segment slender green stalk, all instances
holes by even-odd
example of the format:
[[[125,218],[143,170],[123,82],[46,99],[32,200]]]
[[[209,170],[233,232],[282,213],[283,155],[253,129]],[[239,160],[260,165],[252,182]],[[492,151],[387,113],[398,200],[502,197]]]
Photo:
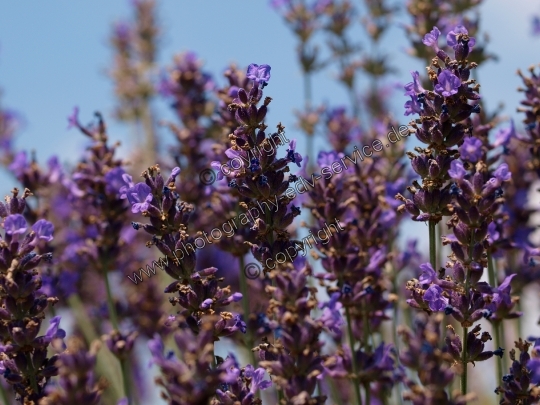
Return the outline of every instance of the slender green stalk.
[[[462,395],[466,395],[467,391],[468,364],[467,359],[467,352],[468,328],[463,326],[462,349],[462,361],[463,371],[461,377],[461,391]],[[467,302],[470,307],[469,297],[470,283],[470,264],[469,262],[465,277],[465,294]],[[469,260],[472,260],[473,255],[474,237],[474,233],[471,232],[471,239],[469,249]]]
[[[28,376],[30,380],[30,384],[32,389],[36,394],[39,392],[37,383],[36,378],[34,365],[29,353],[25,353],[26,360],[27,362],[27,366]]]
[[[489,284],[493,287],[498,287],[498,282],[492,256],[490,251],[488,250],[487,254],[488,266],[488,276]],[[495,347],[505,347],[501,337],[501,329],[502,325],[501,321],[496,321],[492,323],[495,340]],[[496,362],[497,366],[497,383],[500,384],[502,380],[503,374],[503,359],[497,356]]]
[[[118,318],[112,295],[107,271],[104,271],[104,278],[106,287],[107,299],[108,308],[111,321],[114,330],[119,331],[119,325]],[[125,397],[131,400],[131,397],[129,373],[123,361],[119,360],[121,368],[122,374],[124,393]],[[104,270],[105,270],[105,265],[104,266]]]
[[[244,269],[245,265],[245,261],[244,256],[240,256],[240,287],[242,295],[242,305],[244,316],[244,320],[248,325],[250,312],[249,311],[249,304],[248,293],[247,280],[246,275]],[[256,365],[256,360],[254,352],[251,350],[254,345],[254,341],[252,332],[250,328],[247,328],[246,338],[247,348],[251,360],[251,364]]]
[[[9,404],[8,399],[7,393],[2,384],[0,384],[0,398],[3,402],[3,404],[7,405]]]
[[[463,371],[461,377],[461,391],[462,395],[466,395],[467,391],[467,380],[468,376],[467,363],[467,339],[468,329],[467,327],[463,327],[463,331],[462,354],[462,359]]]
[[[436,232],[435,234],[436,227],[436,223],[430,219],[429,224],[429,243],[430,257],[430,261],[431,265],[435,271],[437,271],[438,265],[437,261],[436,246]]]
[[[131,378],[129,378],[129,372],[128,359],[122,359],[121,361],[120,359],[120,364],[122,372],[124,393],[128,399],[128,403],[131,404],[132,396],[131,396],[133,391],[131,385]]]
[[[327,378],[326,380],[328,383],[330,388],[331,394],[331,398],[337,402],[337,405],[344,405],[343,400],[341,396],[338,392],[335,382],[333,378]]]
[[[370,384],[368,383],[364,383],[365,395],[365,401],[366,405],[370,405],[371,403],[371,399]],[[383,394],[384,396],[384,393]]]
[[[312,91],[311,72],[303,72],[304,104],[305,111],[308,112],[311,110],[312,101]],[[307,154],[310,159],[310,163],[308,168],[307,168],[310,174],[315,158],[314,143],[315,133],[311,134],[307,133]]]
[[[109,397],[118,398],[122,395],[122,390],[120,387],[122,383],[119,377],[121,370],[118,369],[112,353],[108,350],[100,350],[97,354],[97,361],[96,370],[99,375],[106,376],[111,383],[111,385],[106,389],[106,393]],[[81,300],[76,294],[71,294],[68,299],[68,303],[71,308],[75,319],[88,345],[92,342],[100,339],[93,327],[92,321],[88,316]]]
[[[145,162],[147,167],[157,163],[157,152],[158,146],[154,128],[154,124],[150,108],[149,101],[146,101],[142,108],[140,119],[145,139],[145,148],[144,152]]]
[[[437,227],[436,248],[436,262],[439,266],[442,265],[443,261],[442,256],[442,242],[443,226],[443,222],[442,220],[437,223]]]
[[[118,319],[110,286],[109,278],[108,277],[108,273],[105,273],[104,278],[106,289],[107,299],[107,303],[111,322],[114,330],[120,331],[119,330],[119,326]]]
[[[353,370],[354,375],[354,379],[353,384],[355,392],[356,402],[357,405],[362,405],[362,400],[360,392],[360,387],[358,379],[358,368],[357,364],[354,350],[355,342],[352,330],[350,311],[348,305],[346,308],[347,330],[351,352],[351,359]]]

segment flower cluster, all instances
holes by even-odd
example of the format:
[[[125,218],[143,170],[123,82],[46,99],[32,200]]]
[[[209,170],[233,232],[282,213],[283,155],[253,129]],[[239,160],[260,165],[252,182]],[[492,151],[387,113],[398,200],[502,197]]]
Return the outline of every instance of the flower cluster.
[[[39,291],[43,282],[37,268],[43,262],[52,260],[52,253],[36,254],[36,246],[50,242],[53,238],[54,225],[42,218],[30,227],[23,215],[27,203],[26,199],[33,194],[27,189],[20,198],[18,189],[14,189],[11,197],[6,197],[6,203],[0,203],[0,216],[4,233],[0,240],[0,298],[2,306],[0,310],[0,336],[3,342],[0,348],[1,370],[7,382],[12,385],[19,402],[37,401],[44,396],[46,386],[50,378],[58,374],[58,369],[55,364],[57,356],[48,357],[47,351],[50,344],[55,340],[65,338],[65,332],[59,328],[60,317],[53,318],[45,335],[38,336],[47,308],[59,300],[55,297],[49,297]]]
[[[0,109],[0,163],[20,186],[0,204],[0,403],[28,405],[106,404],[131,405],[154,403],[159,392],[168,405],[324,405],[328,403],[359,405],[428,404],[465,405],[479,398],[502,404],[533,405],[540,400],[540,338],[526,337],[521,319],[540,278],[540,253],[533,218],[538,211],[535,195],[540,173],[540,81],[537,67],[521,74],[523,126],[489,111],[480,91],[477,68],[493,57],[485,51],[476,11],[482,0],[408,0],[409,22],[403,26],[413,54],[427,66],[427,75],[412,71],[412,81],[404,85],[406,126],[396,121],[391,111],[393,91],[404,86],[387,80],[395,73],[382,39],[400,13],[388,0],[370,0],[359,6],[349,0],[271,0],[271,4],[296,37],[304,104],[296,113],[304,140],[270,115],[276,101],[266,95],[276,77],[274,64],[252,63],[247,66],[228,65],[220,78],[209,72],[195,52],[178,53],[167,68],[162,68],[156,0],[131,0],[132,20],[115,24],[110,41],[115,59],[109,72],[116,94],[115,118],[134,125],[135,150],[120,152],[99,112],[91,124],[82,126],[77,107],[69,117],[67,125],[86,136],[87,146],[79,159],[64,165],[56,155],[41,163],[40,151],[16,150],[14,136],[21,119],[9,110]],[[316,74],[334,68],[334,77],[350,100],[338,106],[315,100]],[[491,389],[469,385],[473,368],[493,367],[496,377]],[[171,119],[162,121],[156,100],[158,93],[168,105]],[[426,224],[428,249],[410,236]],[[162,126],[172,134],[170,147],[157,147]],[[408,152],[407,140],[413,133],[419,144]],[[360,43],[355,24],[363,26],[366,44]],[[160,374],[152,382],[146,377],[151,366]],[[510,334],[517,349],[508,350]]]

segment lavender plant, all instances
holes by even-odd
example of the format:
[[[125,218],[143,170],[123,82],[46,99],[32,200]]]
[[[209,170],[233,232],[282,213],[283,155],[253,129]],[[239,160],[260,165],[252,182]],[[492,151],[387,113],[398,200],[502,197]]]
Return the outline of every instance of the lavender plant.
[[[132,0],[133,19],[114,25],[110,41],[115,59],[109,73],[117,99],[113,117],[132,125],[137,147],[122,151],[99,112],[90,125],[81,124],[77,107],[67,121],[89,141],[81,157],[66,163],[54,155],[42,165],[40,152],[17,149],[21,115],[0,107],[0,163],[18,186],[0,207],[0,404],[143,405],[161,400],[169,405],[355,405],[432,404],[463,405],[484,399],[490,403],[530,405],[540,403],[540,333],[523,339],[524,323],[509,328],[524,315],[538,316],[536,308],[525,308],[523,297],[538,291],[540,252],[535,237],[535,184],[540,174],[540,79],[534,66],[521,76],[523,130],[515,119],[505,124],[499,109],[488,113],[476,70],[495,57],[486,51],[477,12],[482,1],[410,0],[406,6],[410,20],[402,25],[411,47],[409,53],[426,64],[427,74],[412,70],[412,82],[405,85],[405,116],[414,116],[407,128],[394,116],[391,101],[394,71],[384,39],[401,16],[398,8],[386,1],[316,0],[273,0],[271,4],[295,35],[302,79],[303,105],[295,111],[302,136],[271,115],[283,95],[266,96],[276,81],[275,64],[228,65],[221,77],[210,72],[193,51],[178,53],[169,66],[162,66],[158,1]],[[334,104],[337,92],[320,105],[316,78],[332,69],[349,103]],[[494,379],[481,386],[470,374],[487,363]],[[409,220],[427,224],[419,240],[410,239]],[[156,103],[159,94],[174,116],[165,122]],[[158,122],[173,134],[172,144],[165,148]],[[367,36],[360,42],[354,32],[362,25]],[[327,146],[316,152],[316,137]],[[428,250],[421,246],[422,235],[428,242]],[[149,366],[159,375],[150,379]]]

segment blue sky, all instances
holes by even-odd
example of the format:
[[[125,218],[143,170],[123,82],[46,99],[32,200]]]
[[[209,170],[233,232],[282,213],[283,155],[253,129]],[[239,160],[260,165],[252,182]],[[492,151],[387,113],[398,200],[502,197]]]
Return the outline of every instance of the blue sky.
[[[107,42],[112,23],[129,15],[129,1],[94,0],[4,1],[0,2],[0,87],[3,91],[2,105],[20,112],[26,121],[16,143],[16,147],[36,150],[39,162],[45,162],[50,155],[58,154],[63,162],[73,162],[84,146],[84,138],[76,131],[67,131],[67,118],[75,105],[80,106],[82,123],[90,121],[94,111],[99,110],[107,116],[110,138],[124,142],[124,154],[131,141],[130,127],[114,122],[110,114],[114,103],[112,82],[106,77],[106,70],[113,58]],[[230,61],[244,66],[253,63],[272,65],[272,77],[265,93],[273,98],[268,119],[273,125],[281,120],[287,128],[287,138],[298,138],[300,152],[305,145],[294,125],[293,110],[302,107],[302,80],[295,53],[295,40],[278,15],[270,9],[265,0],[215,0],[193,1],[164,0],[160,2],[159,14],[163,29],[161,62],[170,62],[174,54],[193,49],[206,63],[205,68],[218,78]],[[521,82],[515,73],[518,67],[524,70],[531,65],[540,63],[540,38],[531,36],[531,19],[533,14],[540,14],[540,2],[528,0],[489,0],[481,7],[483,32],[489,33],[490,41],[487,49],[499,56],[499,61],[486,63],[479,71],[481,94],[487,102],[488,109],[493,109],[502,101],[505,105],[504,113],[520,122],[522,118],[515,112],[521,96],[516,90]],[[422,64],[404,54],[407,44],[401,27],[396,23],[385,38],[383,47],[390,52],[392,65],[399,71],[391,81],[406,83],[410,81],[410,70],[424,71]],[[315,104],[326,101],[334,105],[347,103],[346,93],[333,80],[334,71],[325,71],[315,77],[313,95]],[[402,116],[405,98],[398,90],[391,101],[399,124],[406,124],[410,118]],[[3,195],[16,184],[5,172],[0,174],[0,191]],[[427,234],[427,228],[422,224],[415,224],[407,233]],[[160,118],[171,118],[163,102],[159,107]],[[365,40],[363,34],[358,30],[356,39]],[[321,141],[318,146],[323,148],[327,145]]]
[[[0,1],[0,88],[4,90],[3,105],[21,113],[27,123],[17,139],[16,147],[36,150],[39,162],[45,162],[50,155],[58,154],[63,162],[73,162],[84,148],[85,138],[75,130],[67,131],[67,118],[75,105],[80,107],[82,123],[90,122],[96,110],[102,111],[107,119],[110,139],[122,141],[121,153],[127,153],[134,139],[130,126],[115,122],[111,115],[114,104],[113,84],[105,73],[112,59],[108,41],[111,24],[130,15],[129,2],[104,0],[55,0],[44,2],[14,2]],[[273,98],[267,118],[271,126],[281,121],[286,127],[288,139],[297,138],[300,153],[305,147],[303,136],[294,128],[295,119],[292,111],[303,106],[302,79],[295,52],[296,41],[281,19],[264,0],[205,1],[204,3],[191,1],[162,0],[158,9],[163,31],[159,58],[162,66],[172,60],[173,55],[188,50],[195,51],[206,63],[205,68],[221,81],[221,73],[231,61],[245,67],[251,63],[272,65],[272,77],[265,93]],[[505,103],[504,113],[515,118],[519,129],[521,118],[515,111],[522,95],[515,90],[521,83],[515,71],[540,62],[540,37],[531,36],[531,19],[533,14],[540,14],[540,3],[528,0],[489,0],[481,8],[481,29],[491,37],[487,50],[499,56],[499,62],[491,61],[479,69],[480,92],[490,110],[501,102]],[[407,43],[400,24],[408,19],[402,15],[385,36],[382,48],[389,53],[391,63],[398,71],[389,81],[406,83],[411,80],[410,70],[425,71],[421,63],[406,55]],[[335,81],[335,68],[315,75],[313,93],[314,103],[328,102],[332,105],[346,104],[348,99],[344,91]],[[403,116],[403,104],[407,99],[397,90],[391,100],[398,124],[407,124],[411,118]],[[0,192],[7,193],[14,185],[10,176],[0,170]],[[173,119],[165,103],[161,102],[158,107],[159,118]],[[353,32],[356,39],[366,44],[364,33],[359,29]],[[426,233],[423,224],[414,224],[412,232]],[[166,143],[172,141],[166,130],[161,129]],[[319,139],[318,149],[326,149],[328,144]]]
[[[129,15],[129,3],[125,1],[89,0],[57,0],[45,2],[0,2],[0,86],[3,90],[3,105],[18,111],[24,116],[26,124],[17,141],[17,147],[35,149],[41,162],[54,153],[69,161],[82,149],[84,140],[76,131],[67,131],[66,118],[76,104],[80,107],[82,122],[91,121],[94,110],[101,110],[108,118],[111,138],[130,142],[129,127],[115,122],[109,114],[114,103],[112,82],[105,76],[112,57],[107,42],[111,23]],[[165,0],[160,3],[160,19],[163,24],[161,62],[169,62],[174,54],[186,50],[194,50],[206,63],[206,69],[218,77],[229,62],[237,62],[241,67],[251,63],[266,63],[272,66],[272,79],[266,93],[274,98],[268,120],[275,122],[282,121],[295,136],[293,109],[302,107],[302,81],[294,50],[294,39],[277,14],[268,8],[266,1],[236,0],[227,2],[208,0],[203,5],[199,2]],[[525,0],[491,0],[482,7],[482,27],[491,37],[489,50],[499,55],[499,62],[490,62],[480,69],[481,92],[491,109],[501,102],[506,103],[505,113],[513,115],[520,96],[514,89],[520,84],[515,72],[518,67],[525,69],[531,64],[539,62],[537,51],[540,39],[531,36],[530,20],[533,13],[540,14],[540,4]],[[409,70],[422,70],[421,64],[405,55],[406,42],[397,22],[385,39],[383,47],[391,51],[391,62],[399,70],[393,80],[405,83],[410,80]],[[347,103],[346,94],[333,80],[334,71],[326,71],[315,77],[313,94],[316,102],[328,101],[333,104]],[[408,123],[408,117],[401,116],[404,99],[397,91],[392,102],[400,123]],[[168,118],[166,105],[161,104],[161,115]],[[358,39],[363,40],[362,32],[358,32]]]

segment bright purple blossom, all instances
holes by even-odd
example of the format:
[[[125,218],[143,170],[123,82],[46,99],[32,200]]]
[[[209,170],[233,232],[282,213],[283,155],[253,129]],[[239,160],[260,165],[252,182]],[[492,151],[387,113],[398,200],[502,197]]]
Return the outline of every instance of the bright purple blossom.
[[[291,140],[289,144],[289,149],[287,149],[287,157],[292,163],[296,163],[298,167],[301,167],[302,156],[297,152],[295,152],[296,144],[296,140]]]
[[[453,160],[451,164],[451,168],[448,172],[451,177],[455,180],[461,180],[465,177],[466,173],[466,172],[463,166],[462,162],[461,162],[457,160]]]
[[[514,122],[515,121],[511,120],[511,123],[509,128],[500,129],[496,135],[495,134],[495,139],[494,146],[497,147],[502,145],[503,146],[507,146],[509,143],[511,139],[516,137]]]
[[[532,384],[536,384],[536,385],[540,384],[540,357],[536,357],[538,358],[533,358],[528,361],[527,366],[527,367],[530,371],[531,375],[530,374],[531,382]]]
[[[483,155],[482,146],[482,142],[478,138],[472,137],[466,137],[463,144],[459,147],[459,151],[462,158],[472,163],[476,163]]]
[[[448,306],[449,302],[448,298],[447,298],[442,295],[443,291],[441,287],[437,285],[431,285],[425,292],[423,297],[425,302],[428,303],[429,308],[433,311],[442,311]]]
[[[259,390],[264,390],[270,387],[272,384],[270,380],[264,380],[265,370],[264,368],[259,368],[255,369],[250,364],[245,367],[244,373],[247,378],[252,378],[251,383],[250,392],[254,394]]]
[[[404,106],[405,107],[405,111],[404,115],[407,116],[413,114],[419,114],[421,111],[421,105],[418,101],[418,99],[416,95],[412,95],[410,96],[411,100],[407,101]]]
[[[508,181],[511,179],[511,172],[510,172],[507,164],[503,162],[493,173],[494,176],[499,182]]]
[[[438,43],[438,39],[441,33],[437,27],[435,25],[432,30],[431,32],[427,33],[424,37],[422,41],[425,45],[432,47],[435,51],[439,51]]]
[[[53,239],[54,225],[50,222],[43,219],[39,219],[32,227],[32,231],[36,232],[37,238],[45,240],[46,242],[50,242]]]
[[[132,206],[132,212],[135,213],[141,212],[147,210],[149,205],[153,198],[150,187],[144,183],[137,183],[136,185],[130,188],[126,191],[126,195],[129,202]]]
[[[430,263],[424,263],[420,265],[420,269],[423,271],[420,277],[419,278],[419,282],[422,284],[431,284],[436,282],[438,278],[437,279],[437,275],[435,271]]]
[[[207,309],[213,304],[213,300],[211,299],[206,299],[201,303],[200,308],[203,309]]]
[[[413,78],[413,82],[407,83],[404,87],[406,91],[404,95],[415,96],[416,96],[421,93],[424,93],[426,90],[422,87],[418,71],[411,71],[411,74]]]
[[[463,35],[468,35],[468,30],[463,26],[459,25],[447,34],[447,44],[455,49],[459,42],[460,37]],[[468,46],[470,50],[475,44],[475,38],[473,37],[469,37]]]
[[[20,214],[13,214],[15,215],[10,215],[5,219],[4,223],[4,227],[6,234],[10,235],[23,234],[27,231],[28,225],[24,217]]]
[[[58,338],[62,339],[66,337],[66,332],[62,329],[60,329],[60,325],[61,317],[59,316],[54,316],[50,321],[50,325],[47,330],[45,335],[45,339],[48,343],[54,339]]]
[[[22,177],[29,164],[27,159],[27,155],[26,151],[19,151],[15,156],[12,163],[9,166],[9,170],[18,178]]]
[[[447,70],[443,70],[438,76],[438,83],[435,87],[435,91],[440,94],[441,94],[445,97],[449,97],[457,93],[459,88],[461,84],[461,80],[451,72]]]
[[[121,188],[127,185],[129,188],[129,183],[124,179],[125,172],[121,167],[116,167],[107,172],[104,177],[106,185],[105,186],[107,192],[112,194],[119,193]],[[129,178],[131,181],[131,176],[127,175]]]
[[[344,323],[343,317],[340,312],[342,305],[339,301],[342,293],[336,292],[331,295],[329,302],[323,303],[318,305],[323,311],[320,320],[324,325],[327,329],[339,335],[341,332],[341,327]]]
[[[270,79],[270,73],[271,67],[266,64],[261,65],[253,64],[249,64],[247,71],[247,78],[252,80],[256,83],[262,83],[263,88],[267,84]]]

